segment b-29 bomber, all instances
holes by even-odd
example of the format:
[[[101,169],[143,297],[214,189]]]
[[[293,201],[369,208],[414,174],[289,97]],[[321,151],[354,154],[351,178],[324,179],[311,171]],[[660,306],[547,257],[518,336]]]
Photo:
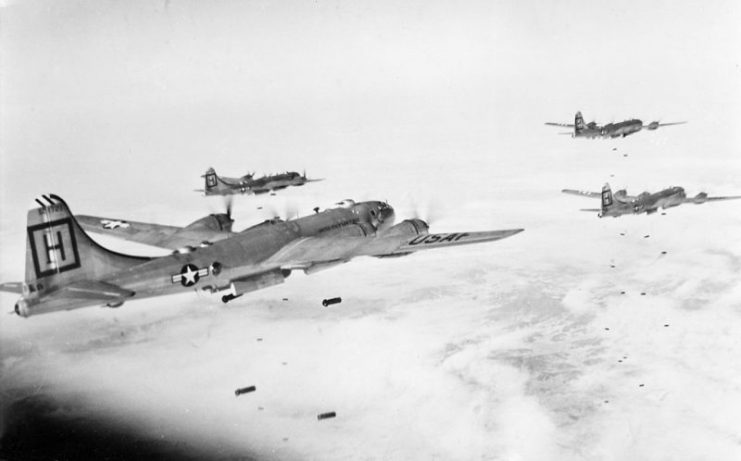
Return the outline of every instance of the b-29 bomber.
[[[427,223],[419,219],[407,219],[394,225],[395,213],[389,203],[378,201],[355,202],[347,199],[340,206],[288,221],[274,218],[236,233],[231,230],[231,216],[209,216],[183,228],[169,226],[160,229],[157,225],[88,216],[84,221],[87,228],[136,241],[170,248],[192,238],[199,247],[187,246],[162,257],[142,257],[126,255],[106,249],[90,238],[64,201],[56,195],[48,195],[28,212],[25,281],[0,284],[0,290],[21,293],[14,312],[25,318],[32,315],[92,306],[118,307],[126,301],[189,291],[199,289],[210,293],[222,292],[222,302],[228,302],[246,293],[282,283],[296,269],[309,274],[343,264],[358,256],[392,257],[406,255],[422,250],[499,240],[520,233],[523,229],[431,234]],[[162,238],[163,234],[180,236],[175,239]]]
[[[653,131],[660,127],[683,124],[687,122],[662,123],[655,121],[645,124],[641,119],[631,119],[616,123],[611,123],[600,126],[595,122],[585,123],[581,112],[577,112],[575,116],[575,120],[574,124],[570,124],[551,122],[546,122],[545,125],[573,128],[573,132],[560,134],[569,134],[574,138],[602,138],[606,139],[624,137],[631,135],[645,129]]]
[[[709,197],[707,193],[702,192],[693,197],[688,197],[682,187],[670,187],[655,193],[644,192],[636,196],[627,195],[626,190],[618,190],[613,194],[609,184],[605,183],[601,192],[593,192],[570,189],[563,189],[562,192],[568,194],[601,199],[601,209],[581,209],[581,211],[598,212],[598,217],[617,217],[629,214],[651,214],[657,212],[660,208],[665,209],[678,206],[687,203],[702,204],[706,202],[739,199],[741,196]]]
[[[217,175],[214,168],[209,168],[203,176],[206,188],[195,190],[201,192],[208,196],[214,195],[253,194],[257,195],[284,189],[291,186],[301,186],[307,183],[319,181],[323,179],[311,179],[307,178],[305,170],[302,175],[296,172],[289,172],[267,175],[255,179],[254,173],[249,173],[241,177],[236,178],[224,177]]]

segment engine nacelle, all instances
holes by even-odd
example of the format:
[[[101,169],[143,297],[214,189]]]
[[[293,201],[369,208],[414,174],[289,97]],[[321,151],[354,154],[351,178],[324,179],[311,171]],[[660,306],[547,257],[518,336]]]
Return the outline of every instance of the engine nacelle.
[[[425,221],[418,219],[407,219],[391,227],[383,233],[383,237],[402,236],[412,236],[425,235],[429,234],[429,226]]]
[[[655,130],[659,127],[659,123],[658,121],[654,121],[645,126],[649,130]]]
[[[696,204],[701,204],[706,202],[708,197],[707,193],[702,192],[698,194],[693,198],[693,202]]]
[[[231,232],[234,220],[227,214],[223,213],[212,214],[195,221],[184,228],[186,230],[207,230],[217,232]]]

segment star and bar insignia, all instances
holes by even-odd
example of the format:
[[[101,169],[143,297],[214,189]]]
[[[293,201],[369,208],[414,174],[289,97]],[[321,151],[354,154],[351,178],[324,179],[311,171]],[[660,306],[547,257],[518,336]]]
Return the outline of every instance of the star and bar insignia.
[[[187,264],[181,268],[180,273],[171,276],[172,283],[176,283],[180,282],[184,287],[189,287],[195,285],[201,277],[209,276],[209,269],[208,267],[200,269],[193,264]]]
[[[101,224],[104,229],[115,229],[120,227],[123,228],[129,228],[130,226],[128,222],[119,220],[110,220],[104,219],[100,221]]]

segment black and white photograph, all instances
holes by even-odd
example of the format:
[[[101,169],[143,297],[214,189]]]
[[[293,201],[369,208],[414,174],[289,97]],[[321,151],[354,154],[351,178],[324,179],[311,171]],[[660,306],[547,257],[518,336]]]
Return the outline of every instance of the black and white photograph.
[[[410,0],[406,1],[314,0],[0,0],[0,460],[253,460],[649,461],[741,460],[741,1]]]

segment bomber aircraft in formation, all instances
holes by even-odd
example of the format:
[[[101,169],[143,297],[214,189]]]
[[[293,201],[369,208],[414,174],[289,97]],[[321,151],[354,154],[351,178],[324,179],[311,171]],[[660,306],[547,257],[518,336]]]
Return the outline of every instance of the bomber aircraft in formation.
[[[214,168],[209,168],[202,177],[205,178],[205,189],[198,189],[197,192],[202,192],[206,195],[258,194],[262,194],[279,190],[284,189],[290,186],[301,186],[307,183],[312,182],[320,181],[323,179],[308,179],[305,170],[302,175],[296,172],[289,172],[263,176],[258,178],[254,178],[254,173],[249,173],[241,177],[237,178],[222,177],[217,175]]]
[[[655,121],[645,124],[639,119],[632,119],[617,123],[611,123],[601,126],[593,121],[585,125],[581,112],[576,112],[574,124],[570,124],[551,122],[546,122],[545,125],[573,128],[573,132],[561,133],[562,134],[569,134],[575,138],[613,138],[624,137],[638,132],[644,129],[651,130],[655,130],[661,127],[682,124],[687,122],[662,123]]]
[[[664,209],[681,205],[685,203],[701,204],[706,202],[737,199],[741,198],[741,196],[709,197],[707,193],[702,192],[693,197],[688,198],[683,188],[679,187],[670,187],[655,193],[644,192],[636,196],[627,195],[626,190],[618,190],[613,194],[607,182],[603,187],[601,193],[569,189],[562,189],[563,193],[593,198],[599,198],[601,202],[601,208],[589,209],[582,209],[581,211],[597,212],[600,218],[609,216],[616,217],[628,214],[655,213],[660,208]]]
[[[126,255],[108,250],[91,239],[63,200],[55,195],[48,195],[28,212],[25,281],[0,284],[0,289],[22,294],[15,306],[16,314],[23,316],[94,306],[118,307],[126,301],[200,289],[211,293],[223,292],[222,302],[228,302],[248,292],[283,283],[293,270],[301,270],[308,274],[345,263],[358,256],[395,257],[422,250],[499,240],[520,233],[522,229],[430,234],[427,223],[419,219],[407,219],[394,225],[395,210],[385,202],[377,201],[356,202],[346,199],[339,206],[289,221],[274,218],[235,234],[231,229],[232,221],[230,213],[208,216],[183,228],[88,216],[81,221],[86,228],[140,242],[172,249],[192,240],[193,245],[182,247],[165,256],[151,258]]]

